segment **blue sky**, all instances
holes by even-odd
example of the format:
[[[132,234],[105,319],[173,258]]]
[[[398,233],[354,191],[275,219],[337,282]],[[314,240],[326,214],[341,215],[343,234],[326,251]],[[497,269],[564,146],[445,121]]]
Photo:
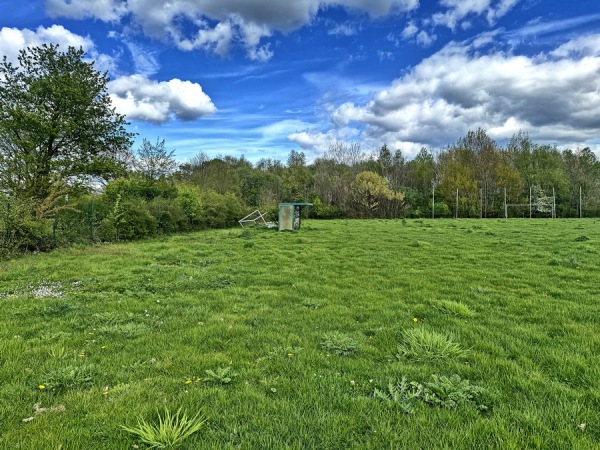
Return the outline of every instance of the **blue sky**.
[[[384,143],[412,158],[422,146],[436,150],[454,142],[469,130],[482,127],[502,145],[518,130],[527,131],[535,142],[575,149],[590,146],[600,157],[600,6],[596,0],[319,0],[69,0],[0,0],[0,53],[13,61],[21,47],[49,42],[83,47],[101,70],[107,70],[112,81],[108,87],[117,111],[126,114],[139,140],[163,138],[181,162],[201,151],[212,157],[220,155],[244,156],[254,163],[261,158],[285,159],[291,149],[304,151],[309,161],[322,154],[334,142],[359,142],[364,152],[375,152]]]

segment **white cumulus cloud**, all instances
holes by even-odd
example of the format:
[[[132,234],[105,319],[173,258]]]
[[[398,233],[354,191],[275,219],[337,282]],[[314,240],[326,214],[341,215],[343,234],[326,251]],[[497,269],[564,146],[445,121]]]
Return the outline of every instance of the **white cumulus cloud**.
[[[451,143],[471,129],[484,128],[496,139],[507,139],[520,129],[528,131],[532,137],[551,143],[593,142],[600,133],[600,90],[597,83],[600,78],[600,35],[591,35],[568,42],[549,53],[530,57],[502,52],[481,55],[473,45],[453,43],[423,61],[407,74],[393,82],[389,87],[377,92],[367,104],[344,103],[336,108],[332,115],[333,122],[339,127],[361,124],[366,136],[385,142],[421,143],[433,146],[441,146]]]
[[[180,120],[189,121],[213,114],[216,108],[209,96],[205,94],[199,84],[175,79],[169,81],[157,82],[139,74],[119,78],[110,82],[108,88],[112,102],[118,112],[125,115],[129,118],[157,123],[163,123],[174,117]]]
[[[4,27],[0,29],[0,57],[6,55],[8,62],[17,63],[19,51],[28,47],[35,46],[40,46],[44,44],[58,44],[60,49],[64,51],[70,46],[78,49],[81,48],[87,53],[88,59],[95,61],[95,68],[101,72],[114,70],[116,63],[112,57],[108,55],[99,53],[96,49],[93,41],[88,37],[84,37],[73,33],[60,25],[53,25],[49,27],[40,26],[35,30],[11,28]]]
[[[94,49],[94,44],[91,39],[77,35],[67,30],[62,26],[58,25],[54,25],[48,28],[40,26],[35,30],[11,28],[5,28],[0,29],[0,55],[6,55],[8,60],[12,62],[16,62],[20,50],[32,46],[40,46],[43,44],[58,44],[65,49],[69,46],[80,48],[87,52]]]

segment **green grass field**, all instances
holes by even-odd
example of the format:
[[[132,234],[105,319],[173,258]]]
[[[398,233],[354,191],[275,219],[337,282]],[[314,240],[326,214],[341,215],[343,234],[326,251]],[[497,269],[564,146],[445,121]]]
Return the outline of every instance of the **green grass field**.
[[[146,448],[139,438],[121,427],[135,427],[140,419],[154,424],[165,411],[206,415],[206,425],[182,443],[186,449],[525,449],[600,449],[600,220],[513,220],[305,221],[300,232],[282,233],[270,230],[216,230],[134,243],[66,249],[0,263],[0,449],[123,449]]]

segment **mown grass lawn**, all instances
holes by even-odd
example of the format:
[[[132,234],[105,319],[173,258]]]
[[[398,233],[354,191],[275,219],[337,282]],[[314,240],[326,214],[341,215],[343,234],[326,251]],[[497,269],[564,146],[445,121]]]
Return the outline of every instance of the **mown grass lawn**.
[[[135,426],[140,418],[153,423],[165,411],[203,412],[209,418],[204,428],[185,441],[184,449],[429,449],[495,448],[591,449],[600,445],[600,220],[375,220],[371,221],[306,221],[299,233],[234,229],[182,235],[142,242],[63,250],[0,263],[0,449],[119,449],[144,448],[140,440],[121,426]]]

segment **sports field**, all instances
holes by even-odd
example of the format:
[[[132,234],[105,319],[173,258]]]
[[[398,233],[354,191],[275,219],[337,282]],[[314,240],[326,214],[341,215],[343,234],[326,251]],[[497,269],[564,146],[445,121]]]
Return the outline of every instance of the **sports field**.
[[[0,449],[125,449],[150,447],[134,430],[159,423],[169,413],[181,426],[183,415],[199,424],[199,430],[181,441],[182,449],[592,449],[600,447],[600,220],[434,220],[305,221],[300,232],[230,229],[173,236],[140,242],[73,248],[0,262]],[[166,436],[149,433],[145,437],[160,444]]]

